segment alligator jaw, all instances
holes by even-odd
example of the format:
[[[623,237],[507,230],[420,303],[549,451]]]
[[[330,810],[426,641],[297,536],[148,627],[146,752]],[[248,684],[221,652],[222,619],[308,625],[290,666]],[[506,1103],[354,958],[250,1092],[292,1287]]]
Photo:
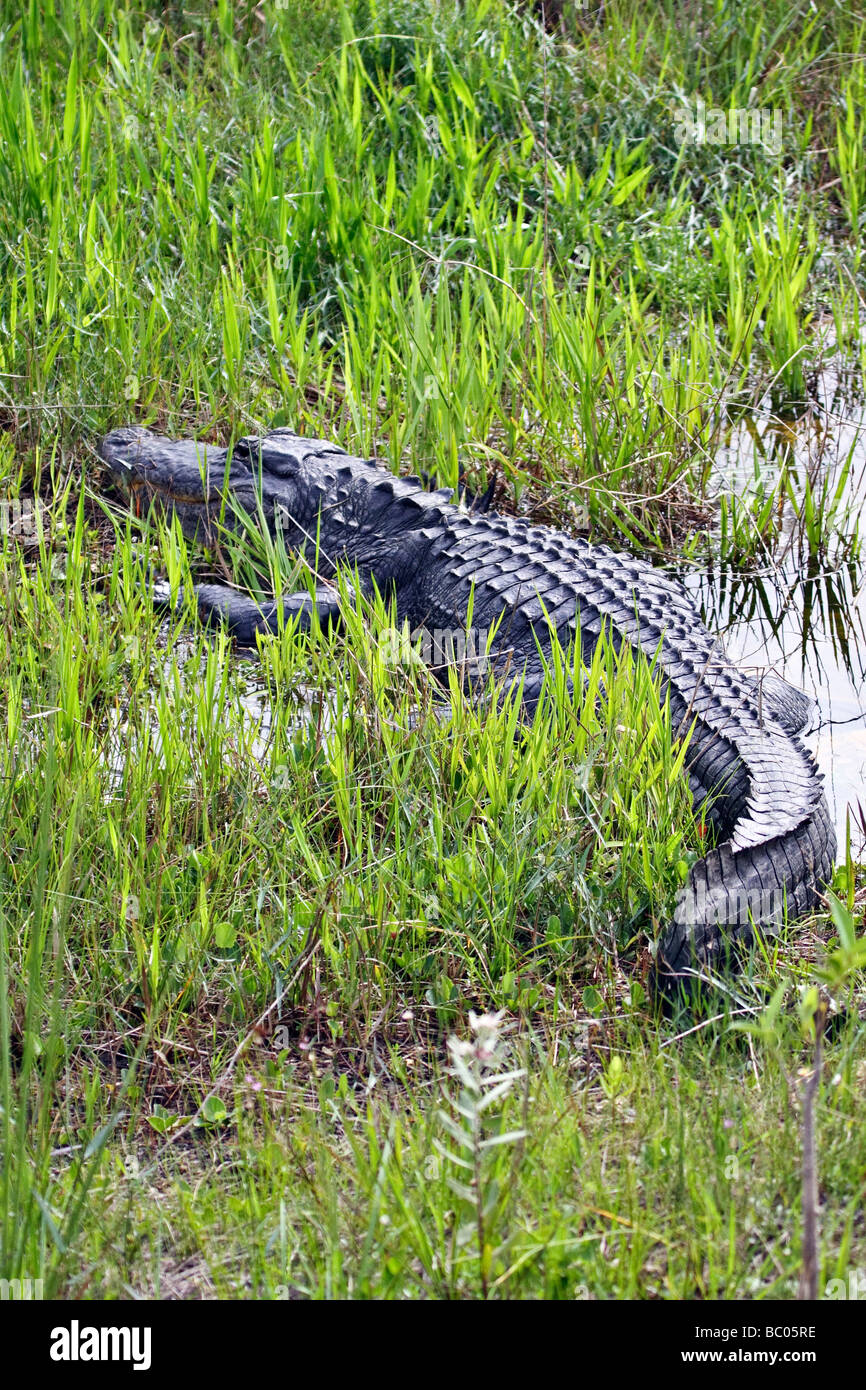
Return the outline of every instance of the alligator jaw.
[[[250,475],[243,463],[227,465],[227,450],[191,441],[169,441],[140,427],[130,426],[112,431],[100,443],[99,456],[108,467],[119,486],[129,495],[136,516],[146,515],[155,504],[166,515],[177,515],[187,537],[208,542],[220,510],[220,499],[227,485],[232,486],[236,475]]]
[[[167,450],[165,440],[139,427],[127,427],[111,432],[100,442],[99,455],[109,468],[117,482],[129,493],[145,493],[200,506],[216,499],[218,484],[224,482],[226,450],[209,448],[194,441],[186,441]]]

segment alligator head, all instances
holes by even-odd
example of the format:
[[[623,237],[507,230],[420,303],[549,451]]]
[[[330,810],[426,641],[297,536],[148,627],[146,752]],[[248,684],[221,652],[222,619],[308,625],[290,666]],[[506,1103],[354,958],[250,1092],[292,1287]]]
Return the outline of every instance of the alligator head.
[[[301,549],[308,540],[315,542],[316,515],[319,490],[311,486],[304,465],[303,441],[289,430],[269,434],[266,452],[258,436],[239,439],[231,450],[195,441],[167,439],[138,426],[127,426],[110,432],[101,442],[98,453],[129,498],[137,515],[145,515],[154,507],[167,517],[177,516],[186,537],[212,544],[221,529],[240,529],[241,515],[261,519],[270,531],[281,529],[287,548]]]

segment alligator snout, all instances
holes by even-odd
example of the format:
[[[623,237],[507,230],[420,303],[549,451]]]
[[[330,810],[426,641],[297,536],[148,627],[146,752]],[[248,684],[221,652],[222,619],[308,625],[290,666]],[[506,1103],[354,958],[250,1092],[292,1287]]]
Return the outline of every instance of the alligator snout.
[[[128,426],[114,430],[101,440],[98,451],[100,457],[116,475],[123,479],[128,478],[135,473],[138,467],[146,466],[146,445],[148,440],[153,438],[149,431],[136,426]]]
[[[151,496],[200,505],[215,498],[220,488],[226,481],[226,450],[192,440],[176,443],[139,426],[124,426],[113,431],[104,437],[99,446],[99,455],[121,486],[130,491],[142,489]]]

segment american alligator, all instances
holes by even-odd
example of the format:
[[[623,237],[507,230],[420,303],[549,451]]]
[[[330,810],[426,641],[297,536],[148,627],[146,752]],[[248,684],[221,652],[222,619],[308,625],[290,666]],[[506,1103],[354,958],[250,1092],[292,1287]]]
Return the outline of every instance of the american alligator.
[[[716,844],[693,865],[657,954],[656,979],[665,986],[714,966],[735,965],[757,926],[771,930],[787,911],[790,918],[814,906],[834,867],[835,836],[815,761],[797,736],[809,718],[807,698],[776,677],[757,682],[728,659],[719,641],[703,626],[679,581],[642,560],[517,518],[459,504],[450,489],[428,490],[418,478],[398,478],[371,460],[354,457],[328,442],[299,437],[286,428],[239,440],[231,450],[164,438],[136,426],[109,433],[100,446],[100,455],[143,512],[153,501],[178,517],[186,535],[210,543],[243,512],[282,532],[286,546],[314,560],[315,583],[309,591],[261,604],[221,585],[197,585],[198,608],[204,619],[222,621],[245,643],[291,619],[309,626],[314,608],[323,626],[339,620],[337,569],[355,576],[363,591],[393,595],[399,621],[416,630],[464,630],[471,605],[473,628],[495,630],[489,653],[522,677],[522,699],[530,712],[539,700],[554,633],[565,648],[578,632],[583,656],[588,661],[603,629],[656,661],[676,729],[693,728],[687,754],[689,780],[696,807],[706,804]]]

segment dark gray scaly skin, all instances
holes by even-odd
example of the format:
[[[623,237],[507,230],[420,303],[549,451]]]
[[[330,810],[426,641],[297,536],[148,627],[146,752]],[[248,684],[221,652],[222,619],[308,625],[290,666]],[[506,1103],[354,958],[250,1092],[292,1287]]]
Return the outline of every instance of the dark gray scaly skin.
[[[756,682],[728,660],[719,642],[704,628],[680,583],[643,561],[512,517],[467,510],[454,504],[450,490],[427,491],[418,479],[402,479],[327,442],[304,439],[285,429],[238,441],[232,452],[129,427],[109,433],[100,446],[100,455],[142,511],[154,501],[178,517],[187,536],[212,543],[237,508],[282,530],[286,546],[315,558],[316,590],[260,605],[221,585],[200,585],[196,591],[202,617],[224,621],[240,640],[251,643],[257,631],[276,631],[281,613],[308,626],[314,606],[323,624],[339,619],[335,581],[338,565],[357,573],[362,589],[395,596],[398,620],[414,629],[464,630],[471,601],[474,630],[499,626],[490,651],[513,674],[523,674],[523,700],[530,711],[539,699],[554,630],[565,648],[579,629],[584,657],[589,660],[604,625],[615,639],[658,659],[675,729],[694,726],[688,757],[689,779],[696,806],[715,793],[708,815],[718,844],[693,866],[657,955],[656,979],[665,986],[702,968],[735,964],[739,949],[751,945],[754,925],[767,929],[814,906],[833,870],[836,844],[820,776],[811,755],[796,736],[808,718],[809,700],[779,679]]]

